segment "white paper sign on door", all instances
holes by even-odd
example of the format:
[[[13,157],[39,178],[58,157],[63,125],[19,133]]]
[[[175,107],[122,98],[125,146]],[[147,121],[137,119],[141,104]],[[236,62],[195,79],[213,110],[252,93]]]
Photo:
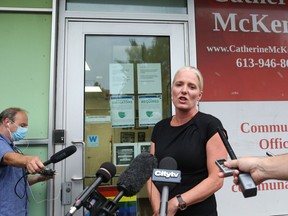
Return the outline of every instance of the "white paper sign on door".
[[[139,105],[139,127],[152,126],[153,126],[159,121],[162,119],[162,96],[160,95],[146,95],[144,96],[140,96],[138,97]]]
[[[134,94],[134,81],[133,64],[110,64],[109,67],[109,82],[110,94]]]
[[[135,120],[134,101],[134,96],[111,96],[110,99],[111,109],[111,113],[112,127],[134,127],[135,125]]]
[[[161,64],[159,63],[147,63],[143,64],[137,64],[137,69],[138,89],[138,93],[141,94],[150,94],[157,93],[161,94],[162,92],[162,88],[161,69]]]

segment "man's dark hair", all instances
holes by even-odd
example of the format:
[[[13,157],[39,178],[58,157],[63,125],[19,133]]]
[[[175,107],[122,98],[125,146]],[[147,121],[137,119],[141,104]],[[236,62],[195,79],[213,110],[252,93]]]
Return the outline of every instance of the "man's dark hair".
[[[9,108],[8,108],[4,110],[0,113],[0,123],[1,125],[6,118],[7,118],[14,122],[15,118],[15,115],[19,112],[25,112],[25,113],[27,112],[23,109],[15,107],[11,107]]]

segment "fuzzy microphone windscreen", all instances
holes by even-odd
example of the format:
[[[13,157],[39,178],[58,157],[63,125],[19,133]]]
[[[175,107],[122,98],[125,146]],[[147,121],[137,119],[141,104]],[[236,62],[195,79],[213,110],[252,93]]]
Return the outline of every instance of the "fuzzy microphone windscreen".
[[[137,194],[141,189],[150,177],[152,176],[153,170],[157,165],[157,160],[152,154],[145,152],[144,152],[140,154],[135,158],[134,158],[127,169],[120,175],[117,183],[117,187],[119,191],[123,191],[124,192],[124,196],[133,196]]]

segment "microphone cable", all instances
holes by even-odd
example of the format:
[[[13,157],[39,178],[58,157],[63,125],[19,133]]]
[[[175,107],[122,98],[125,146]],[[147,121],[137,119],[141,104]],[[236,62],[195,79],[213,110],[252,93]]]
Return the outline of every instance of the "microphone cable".
[[[14,187],[14,192],[18,198],[23,199],[26,194],[26,196],[27,200],[28,199],[28,195],[27,190],[28,180],[26,176],[26,170],[24,168],[20,168],[22,169],[22,176],[16,183]],[[22,196],[17,192],[17,189],[18,185],[23,178],[24,182],[24,192]],[[23,155],[23,153],[19,148],[14,145],[12,147],[15,153],[17,153]]]
[[[25,169],[21,168],[22,170],[23,175],[22,176],[17,182],[14,187],[14,192],[18,198],[19,197],[21,199],[23,199],[26,194],[27,200],[28,198],[27,190],[28,180],[26,176]],[[20,182],[23,178],[24,180],[24,193],[21,197],[17,191],[17,187]]]

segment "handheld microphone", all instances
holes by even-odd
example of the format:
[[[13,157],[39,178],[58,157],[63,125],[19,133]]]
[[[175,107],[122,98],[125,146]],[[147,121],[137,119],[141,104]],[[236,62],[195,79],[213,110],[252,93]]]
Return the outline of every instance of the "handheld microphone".
[[[100,168],[96,173],[96,180],[80,194],[74,203],[72,207],[71,205],[70,211],[66,214],[66,216],[71,215],[73,215],[77,210],[83,206],[83,205],[90,197],[94,192],[99,185],[103,182],[108,182],[116,173],[116,169],[115,165],[109,162],[106,162],[102,164]]]
[[[61,150],[50,157],[50,159],[44,162],[43,163],[44,166],[46,166],[52,163],[56,163],[60,161],[65,159],[75,153],[77,149],[75,146],[70,146]],[[55,170],[50,169],[48,170],[45,169],[45,170],[40,171],[39,174],[49,176],[53,176],[55,174]],[[25,174],[25,175],[29,175],[30,174],[27,170]]]
[[[250,174],[251,173],[247,173],[241,172],[240,173],[238,177],[239,181],[239,185],[243,195],[245,198],[255,196],[257,195],[257,187]],[[222,140],[229,155],[232,160],[237,158],[227,138],[224,134],[222,130],[218,126],[217,130]]]
[[[141,189],[151,176],[154,168],[157,166],[157,160],[151,153],[143,152],[135,157],[131,162],[129,166],[119,177],[117,184],[117,188],[119,192],[113,200],[107,200],[107,201],[103,208],[100,209],[96,215],[113,215],[119,208],[118,203],[120,199],[124,196],[130,197],[136,195]]]
[[[177,163],[175,159],[171,157],[165,157],[160,161],[159,165],[159,169],[154,169],[153,173],[152,180],[159,191],[161,191],[161,195],[160,212],[159,211],[160,216],[166,216],[167,214],[168,201],[169,193],[176,185],[176,183],[180,183],[181,181],[181,171],[177,170]]]
[[[52,163],[56,163],[70,156],[75,153],[77,149],[76,147],[71,145],[72,146],[66,147],[67,148],[61,150],[50,157],[50,159],[44,162],[44,166],[46,166]]]

